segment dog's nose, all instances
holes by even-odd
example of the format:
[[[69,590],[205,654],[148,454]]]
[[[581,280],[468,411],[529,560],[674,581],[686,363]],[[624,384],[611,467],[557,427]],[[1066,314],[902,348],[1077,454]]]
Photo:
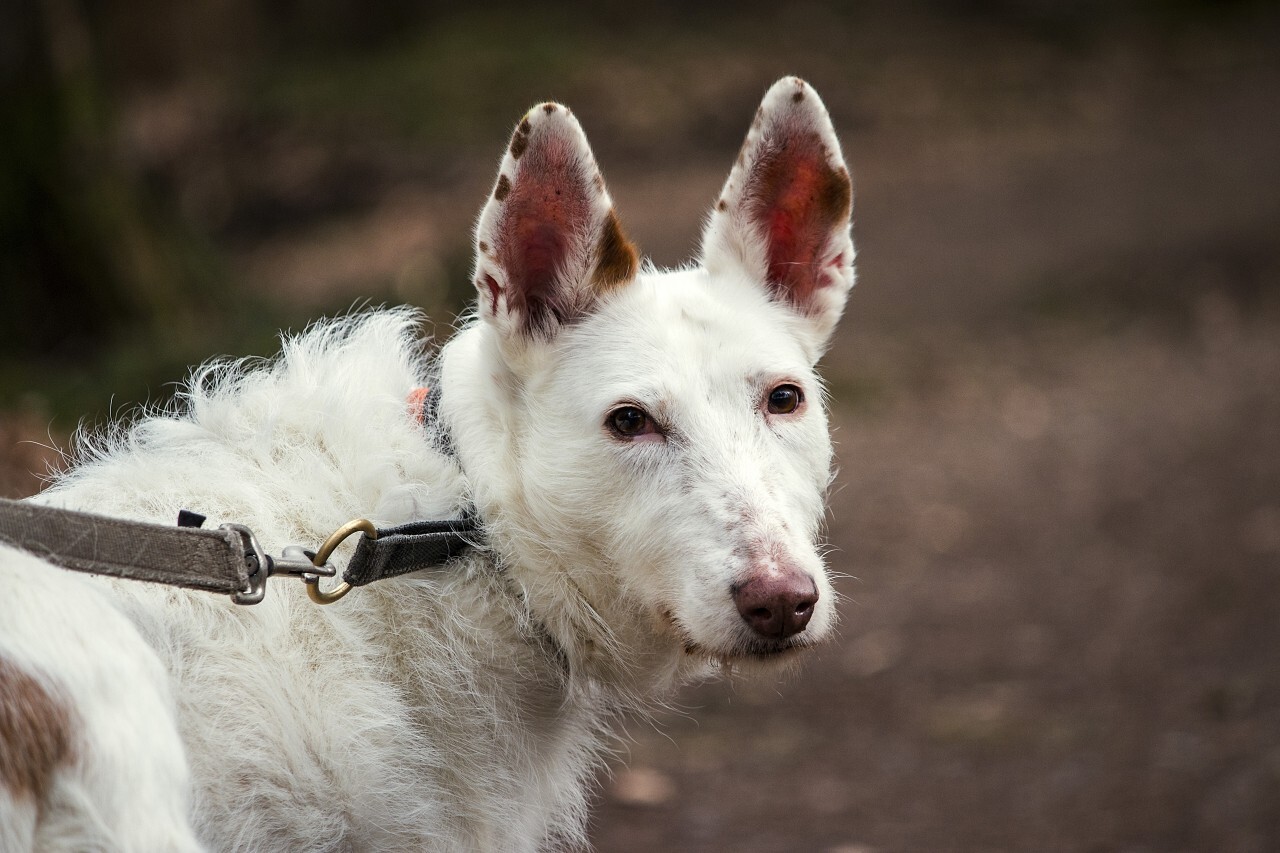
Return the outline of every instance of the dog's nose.
[[[799,633],[804,630],[810,620],[819,597],[815,582],[805,573],[797,571],[755,576],[733,591],[733,599],[742,618],[758,634],[769,639],[783,639]]]

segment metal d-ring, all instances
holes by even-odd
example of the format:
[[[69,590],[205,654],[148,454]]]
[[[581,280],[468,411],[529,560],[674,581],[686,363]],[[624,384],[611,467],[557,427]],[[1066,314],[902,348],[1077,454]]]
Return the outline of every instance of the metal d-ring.
[[[315,553],[311,563],[319,568],[325,566],[332,552],[347,538],[357,532],[361,532],[371,539],[377,539],[377,529],[371,521],[362,518],[350,521],[334,531]],[[352,588],[351,584],[344,581],[330,591],[322,591],[319,587],[319,576],[307,575],[303,579],[306,584],[309,598],[316,604],[330,604],[343,598]]]

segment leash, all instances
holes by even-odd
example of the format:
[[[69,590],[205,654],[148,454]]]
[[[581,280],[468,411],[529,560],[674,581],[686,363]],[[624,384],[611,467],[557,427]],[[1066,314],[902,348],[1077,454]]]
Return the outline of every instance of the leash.
[[[134,521],[0,498],[0,541],[31,553],[64,568],[94,574],[159,583],[229,595],[235,604],[252,605],[264,600],[267,578],[278,575],[298,576],[307,586],[309,598],[320,605],[337,601],[355,587],[446,563],[476,545],[481,540],[481,527],[473,516],[379,528],[366,519],[354,520],[337,529],[314,553],[297,545],[286,546],[278,557],[265,553],[251,529],[234,522],[203,530],[204,516],[183,510],[177,527]],[[356,532],[363,534],[337,588],[322,592],[318,579],[338,574],[327,562],[336,547]]]
[[[267,578],[277,575],[297,576],[306,584],[309,598],[317,604],[330,604],[344,597],[352,588],[415,571],[441,566],[479,543],[483,537],[479,520],[469,513],[454,519],[421,521],[380,529],[367,519],[354,519],[336,530],[314,552],[297,545],[286,546],[278,557],[266,553],[249,527],[229,522],[214,529],[203,529],[204,515],[181,509],[176,527],[142,522],[0,498],[0,541],[34,554],[64,568],[94,574],[172,585],[229,595],[235,604],[252,605],[264,600]],[[356,533],[363,533],[337,587],[321,591],[318,579],[338,574],[327,562],[339,544]],[[423,425],[434,418],[437,393],[417,388],[409,397],[410,413]]]

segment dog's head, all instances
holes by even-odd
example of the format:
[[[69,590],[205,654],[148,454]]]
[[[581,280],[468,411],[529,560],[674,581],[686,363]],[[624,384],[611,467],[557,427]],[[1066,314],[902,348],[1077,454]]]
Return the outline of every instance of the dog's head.
[[[478,221],[475,279],[481,321],[446,352],[444,410],[492,539],[538,615],[563,642],[643,658],[656,652],[732,661],[774,659],[824,638],[835,624],[834,595],[818,547],[832,457],[822,387],[813,367],[829,341],[853,282],[850,178],[826,110],[812,87],[788,77],[769,89],[705,228],[700,266],[666,273],[644,267],[624,231],[582,130],[569,109],[550,103],[533,108],[517,126],[492,194]]]

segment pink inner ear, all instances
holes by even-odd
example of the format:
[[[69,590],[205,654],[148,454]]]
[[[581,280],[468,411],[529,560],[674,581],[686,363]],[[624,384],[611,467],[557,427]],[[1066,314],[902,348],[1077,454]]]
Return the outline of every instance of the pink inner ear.
[[[508,308],[518,311],[531,328],[547,328],[553,320],[563,322],[569,320],[577,309],[573,303],[574,287],[557,285],[557,272],[567,269],[568,253],[575,251],[574,241],[589,220],[591,208],[575,147],[570,140],[543,139],[523,155],[515,181],[502,201],[503,207],[497,226],[496,250],[499,261],[507,273]]]
[[[852,189],[847,169],[830,166],[827,148],[816,134],[784,139],[755,163],[748,181],[750,196],[747,201],[751,216],[764,226],[768,241],[768,283],[776,294],[803,309],[812,305],[817,292],[828,280],[820,263],[830,249],[832,239],[847,222],[851,211]]]

